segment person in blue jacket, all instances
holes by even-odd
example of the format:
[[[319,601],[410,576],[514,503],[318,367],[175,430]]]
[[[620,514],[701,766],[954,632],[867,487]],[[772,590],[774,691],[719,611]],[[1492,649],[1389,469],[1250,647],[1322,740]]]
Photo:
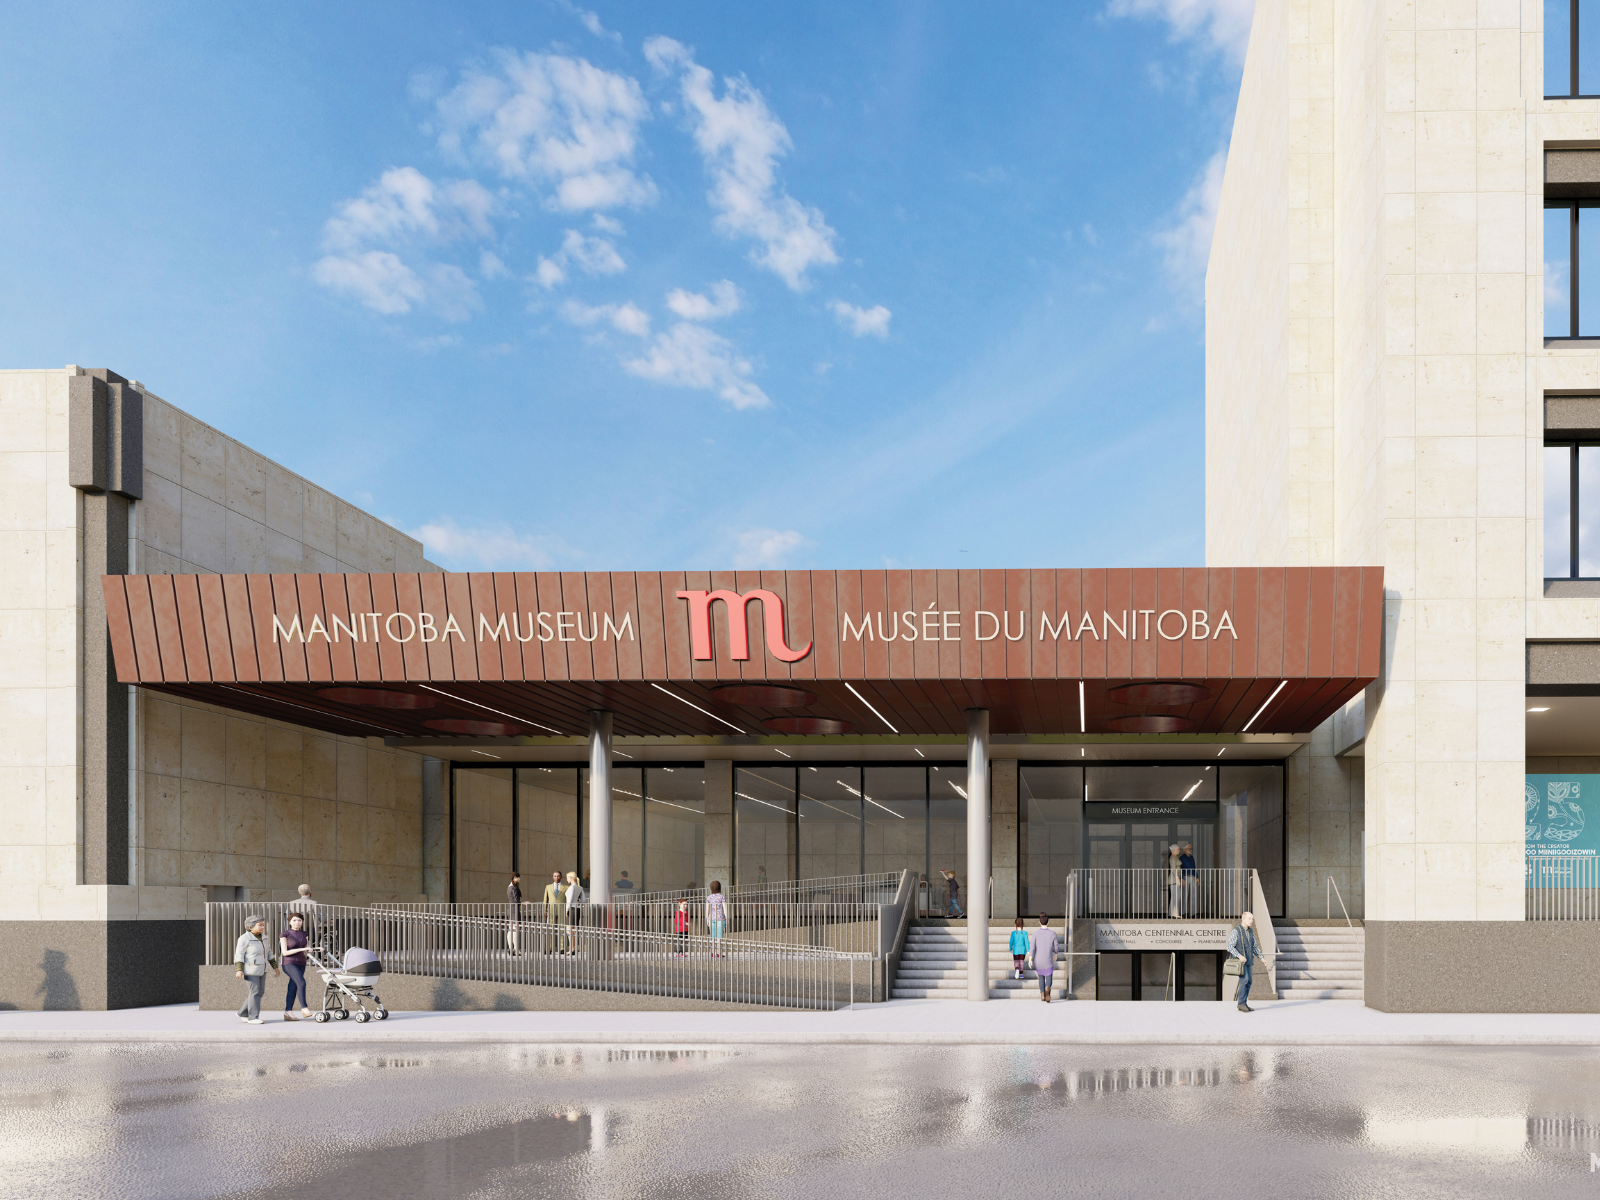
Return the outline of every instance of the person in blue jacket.
[[[1019,915],[1015,921],[1015,926],[1009,937],[1009,949],[1014,961],[1014,978],[1019,980],[1023,978],[1024,965],[1030,949],[1030,938],[1024,927],[1024,919]]]

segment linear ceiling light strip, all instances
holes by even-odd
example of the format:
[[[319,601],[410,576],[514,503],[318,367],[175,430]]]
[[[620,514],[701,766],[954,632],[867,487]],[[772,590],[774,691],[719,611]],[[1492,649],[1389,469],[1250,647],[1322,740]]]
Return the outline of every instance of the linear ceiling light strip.
[[[741,734],[747,734],[746,730],[730,722],[660,685],[652,683],[652,687],[725,725]]]
[[[1273,692],[1245,725],[1240,733],[1246,732],[1251,726],[1265,711],[1286,685],[1288,680],[1282,680]]]
[[[858,699],[886,726],[894,733],[898,733],[897,728],[878,710],[849,682],[845,682],[846,688]]]
[[[418,686],[457,702],[482,709],[489,712],[526,724],[545,730],[557,736],[569,736],[559,731],[535,721],[460,697],[429,685],[418,684]]]
[[[1080,733],[1086,733],[1086,720],[1085,687],[1084,683],[1081,679],[1078,684],[1078,694],[1080,713]]]
[[[347,716],[338,712],[309,706],[281,699],[274,695],[221,684],[225,690],[235,691],[257,699],[287,706],[333,719],[380,729],[397,736],[414,736],[405,730],[392,726],[388,726]]]

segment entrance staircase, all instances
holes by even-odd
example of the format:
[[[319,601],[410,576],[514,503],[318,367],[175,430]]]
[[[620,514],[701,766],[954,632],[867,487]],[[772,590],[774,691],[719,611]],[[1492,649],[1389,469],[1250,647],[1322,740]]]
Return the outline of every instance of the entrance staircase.
[[[967,962],[968,928],[963,924],[913,924],[908,928],[905,945],[892,988],[891,999],[965,999],[967,995]],[[1008,949],[1010,927],[989,927],[989,999],[994,1000],[1035,1000],[1039,997],[1037,978],[1030,967],[1021,981],[1012,978],[1013,961]],[[1055,930],[1062,943],[1057,952],[1056,982],[1057,999],[1066,979],[1065,931],[1057,924]]]
[[[1359,926],[1282,924],[1275,922],[1274,927],[1279,953],[1277,961],[1277,993],[1280,999],[1324,998],[1363,1000],[1364,928]]]

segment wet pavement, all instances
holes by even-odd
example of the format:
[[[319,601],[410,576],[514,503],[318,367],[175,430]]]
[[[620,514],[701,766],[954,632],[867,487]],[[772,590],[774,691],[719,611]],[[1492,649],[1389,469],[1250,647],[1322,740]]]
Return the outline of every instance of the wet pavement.
[[[388,1046],[32,1045],[0,1046],[0,1197],[492,1197],[721,1198],[952,1195],[1348,1197],[1600,1196],[1600,1058],[1591,1050],[1470,1048],[954,1047],[773,1046],[707,1049]]]

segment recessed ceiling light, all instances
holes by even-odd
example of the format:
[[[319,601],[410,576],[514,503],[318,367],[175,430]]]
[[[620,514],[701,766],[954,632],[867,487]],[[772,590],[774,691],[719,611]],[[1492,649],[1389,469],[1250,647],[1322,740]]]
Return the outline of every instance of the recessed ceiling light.
[[[1527,712],[1534,713],[1548,712],[1550,707],[1546,706],[1547,707],[1531,707],[1527,709]]]

